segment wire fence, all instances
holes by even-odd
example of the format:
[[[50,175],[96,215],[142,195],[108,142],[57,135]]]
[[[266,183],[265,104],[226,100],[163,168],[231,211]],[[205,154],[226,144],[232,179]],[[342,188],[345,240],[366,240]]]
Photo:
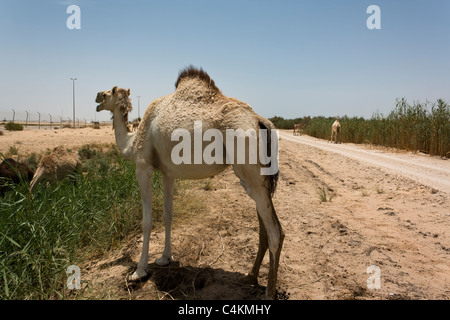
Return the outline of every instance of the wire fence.
[[[113,123],[110,121],[96,121],[95,119],[81,118],[75,118],[75,124],[73,118],[47,113],[17,110],[12,109],[10,110],[0,110],[0,124],[4,125],[9,122],[18,123],[28,128],[49,128],[53,127],[66,128],[72,127],[81,128],[96,124],[99,125],[107,125]]]

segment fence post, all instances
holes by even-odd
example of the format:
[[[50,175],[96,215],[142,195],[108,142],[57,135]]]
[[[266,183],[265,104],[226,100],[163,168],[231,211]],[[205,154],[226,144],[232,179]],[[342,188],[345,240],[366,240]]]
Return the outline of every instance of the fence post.
[[[26,127],[27,127],[29,115],[29,112],[27,111],[25,111],[27,115],[26,118]]]
[[[40,130],[40,126],[41,114],[39,112],[37,112],[39,116],[39,128]]]
[[[15,113],[14,109],[12,109],[13,113],[13,116],[12,123],[14,123],[15,117]]]
[[[51,130],[52,122],[52,118],[51,114],[49,114],[50,120],[50,125],[49,126]]]

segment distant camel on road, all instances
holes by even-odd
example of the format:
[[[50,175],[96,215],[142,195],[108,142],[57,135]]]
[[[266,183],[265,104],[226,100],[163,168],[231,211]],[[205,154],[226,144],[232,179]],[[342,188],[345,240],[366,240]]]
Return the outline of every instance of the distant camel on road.
[[[293,133],[294,137],[296,135],[301,135],[301,129],[302,127],[300,123],[296,123],[298,124],[294,124],[294,129]]]
[[[332,126],[332,130],[330,142],[333,142],[333,135],[335,139],[335,143],[341,143],[341,126],[338,119],[336,119]]]

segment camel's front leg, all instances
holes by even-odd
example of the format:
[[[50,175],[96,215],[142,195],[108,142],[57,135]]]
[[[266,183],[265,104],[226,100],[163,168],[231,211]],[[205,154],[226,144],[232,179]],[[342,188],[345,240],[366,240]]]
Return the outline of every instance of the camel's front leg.
[[[142,251],[140,259],[138,263],[137,269],[129,278],[130,281],[137,281],[147,276],[148,255],[149,251],[149,243],[150,235],[152,227],[152,189],[151,178],[153,171],[153,167],[144,166],[140,167],[136,165],[136,175],[140,190],[141,194],[143,210],[143,244]]]
[[[173,200],[174,182],[174,178],[168,176],[163,173],[164,197],[164,211],[163,216],[165,228],[165,247],[163,252],[162,257],[156,260],[156,264],[162,266],[168,265],[172,261],[173,261],[171,245],[171,229],[173,217]]]

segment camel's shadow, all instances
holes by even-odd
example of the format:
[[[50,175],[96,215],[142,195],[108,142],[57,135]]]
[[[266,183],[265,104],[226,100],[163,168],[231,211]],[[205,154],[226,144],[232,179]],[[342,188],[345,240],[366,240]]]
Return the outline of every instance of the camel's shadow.
[[[126,284],[134,290],[138,290],[148,281],[153,282],[157,289],[166,299],[187,300],[253,300],[264,299],[265,287],[258,285],[251,285],[243,283],[239,280],[244,274],[237,272],[226,271],[219,268],[203,267],[181,266],[179,261],[174,261],[167,266],[161,267],[154,263],[147,265],[148,276],[137,283]]]

